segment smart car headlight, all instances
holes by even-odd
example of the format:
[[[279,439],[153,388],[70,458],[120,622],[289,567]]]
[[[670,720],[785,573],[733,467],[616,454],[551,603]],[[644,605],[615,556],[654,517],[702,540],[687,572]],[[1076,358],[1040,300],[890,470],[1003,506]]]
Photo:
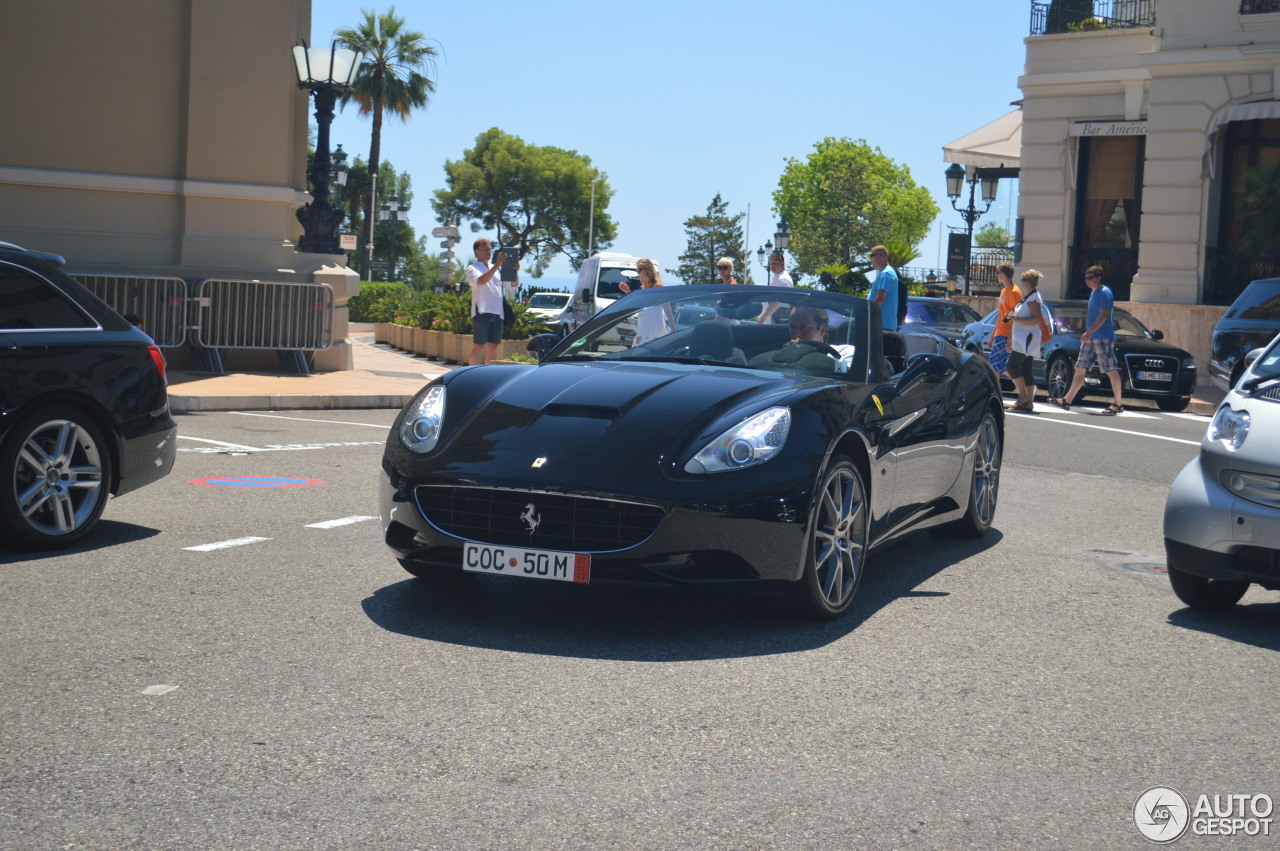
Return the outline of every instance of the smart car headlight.
[[[685,471],[693,474],[714,473],[742,469],[763,463],[775,456],[785,443],[789,431],[791,415],[788,407],[774,407],[750,417],[722,434],[697,453],[685,466]]]
[[[416,453],[426,453],[435,448],[442,428],[445,406],[445,389],[443,385],[434,385],[413,402],[402,422],[400,429],[400,438],[406,448]]]
[[[1217,412],[1208,429],[1208,437],[1212,440],[1220,440],[1230,451],[1238,450],[1243,444],[1249,431],[1251,418],[1247,411],[1236,411],[1228,405],[1223,405]]]

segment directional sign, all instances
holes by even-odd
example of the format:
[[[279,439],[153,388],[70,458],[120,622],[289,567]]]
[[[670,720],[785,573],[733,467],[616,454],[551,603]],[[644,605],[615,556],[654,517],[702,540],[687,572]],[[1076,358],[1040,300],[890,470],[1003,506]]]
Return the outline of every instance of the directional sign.
[[[452,272],[455,267],[452,261],[448,260],[442,260],[440,263],[440,268],[444,271],[448,272]]]
[[[455,257],[455,253],[451,250],[441,253],[441,257],[447,259],[451,260]]]
[[[450,249],[453,247],[454,241],[452,240],[445,240],[440,243],[440,248]]]
[[[454,225],[435,227],[432,231],[432,236],[438,238],[444,237],[457,238],[457,229]]]

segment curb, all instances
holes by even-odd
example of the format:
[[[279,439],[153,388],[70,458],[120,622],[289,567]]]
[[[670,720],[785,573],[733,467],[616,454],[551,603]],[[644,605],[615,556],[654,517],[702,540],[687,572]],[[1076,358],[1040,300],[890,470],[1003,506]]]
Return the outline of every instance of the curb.
[[[327,410],[350,409],[401,409],[414,398],[414,394],[348,395],[274,395],[240,396],[187,396],[175,394],[169,396],[169,406],[172,413],[190,413],[241,410]]]

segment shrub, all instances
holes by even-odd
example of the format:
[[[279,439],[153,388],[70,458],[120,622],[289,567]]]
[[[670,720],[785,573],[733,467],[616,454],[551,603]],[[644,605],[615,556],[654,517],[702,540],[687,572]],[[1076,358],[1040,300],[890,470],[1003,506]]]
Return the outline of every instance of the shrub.
[[[395,311],[394,305],[401,299],[409,297],[411,291],[407,285],[399,282],[363,282],[359,293],[348,300],[349,320],[360,322],[388,322]],[[375,310],[375,305],[382,305]]]

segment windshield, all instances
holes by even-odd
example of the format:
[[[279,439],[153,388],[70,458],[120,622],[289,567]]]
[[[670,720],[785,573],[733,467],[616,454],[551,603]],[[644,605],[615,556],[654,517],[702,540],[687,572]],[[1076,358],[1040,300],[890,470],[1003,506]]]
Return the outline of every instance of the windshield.
[[[605,267],[600,272],[596,295],[604,299],[618,299],[624,295],[618,285],[625,280],[632,291],[641,289],[637,271],[633,268]]]
[[[1058,305],[1050,307],[1054,320],[1054,325],[1056,333],[1081,334],[1087,327],[1087,307],[1072,305]],[[1123,337],[1136,338],[1150,338],[1150,332],[1131,314],[1118,308],[1113,308],[1112,317],[1117,338]]]
[[[848,380],[868,380],[868,303],[861,299],[803,289],[709,286],[694,285],[644,290],[629,294],[556,345],[543,361],[606,360],[688,363],[843,377]],[[758,321],[766,311],[771,315],[767,322]],[[786,315],[786,325],[777,318]]]
[[[570,296],[568,293],[536,293],[530,299],[528,305],[531,308],[545,308],[556,309],[563,308],[568,303]]]
[[[981,320],[980,315],[969,306],[958,302],[935,302],[909,301],[905,322],[932,325],[962,325]]]
[[[1252,373],[1263,381],[1280,378],[1280,335],[1277,335],[1252,367]]]

